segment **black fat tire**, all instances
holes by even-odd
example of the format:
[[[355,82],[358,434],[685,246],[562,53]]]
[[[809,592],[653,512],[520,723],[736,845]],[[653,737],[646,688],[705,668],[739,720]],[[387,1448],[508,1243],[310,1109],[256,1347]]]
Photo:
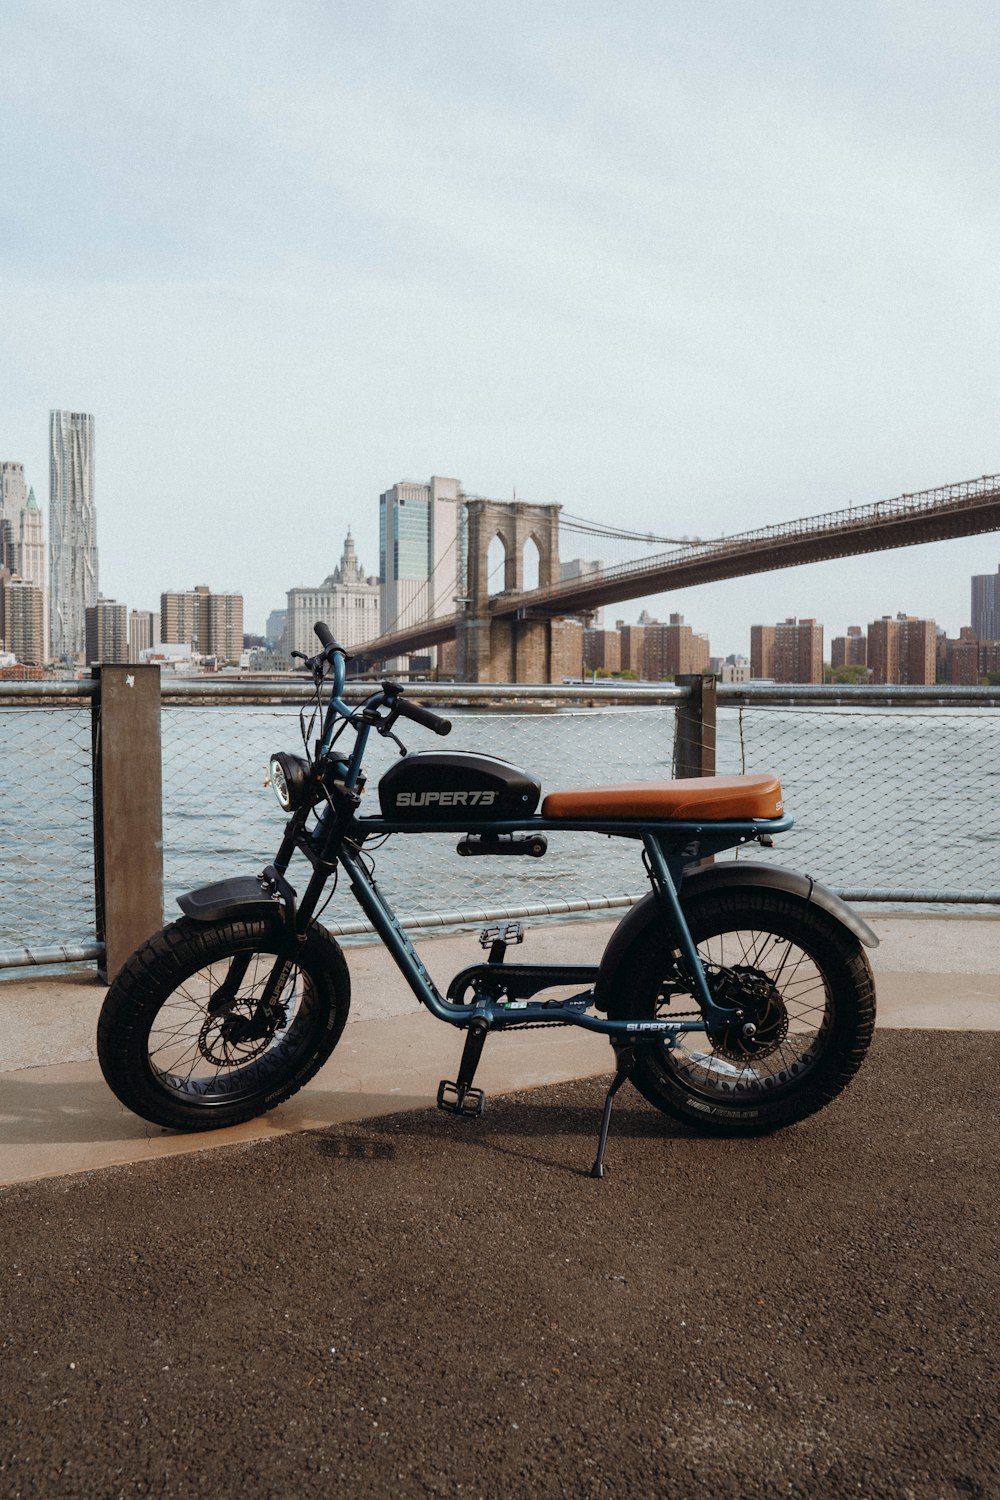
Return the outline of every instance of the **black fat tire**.
[[[188,1010],[194,1027],[200,1005],[184,994],[189,983],[198,987],[198,976],[214,964],[223,975],[227,960],[244,953],[261,956],[258,964],[253,958],[246,979],[259,990],[278,953],[284,932],[280,924],[260,919],[232,919],[204,925],[184,918],[160,931],[133,954],[116,977],[105,998],[98,1024],[98,1057],[106,1081],[121,1102],[148,1121],[171,1129],[203,1131],[233,1125],[267,1112],[290,1097],[314,1075],[332,1053],[347,1021],[350,995],[349,973],[339,945],[320,925],[313,923],[295,956],[296,971],[284,993],[294,994],[287,1030],[250,1062],[229,1071],[220,1090],[218,1078],[195,1082],[159,1072],[150,1057],[150,1037],[165,1006],[182,1007],[181,1020]]]
[[[814,989],[824,1008],[811,1049],[798,1059],[794,1055],[800,1033],[791,1032],[787,1067],[779,1056],[740,1076],[740,1068],[718,1053],[704,1033],[687,1033],[674,1053],[658,1041],[637,1046],[632,1082],[648,1101],[666,1113],[705,1133],[748,1136],[771,1131],[810,1116],[838,1095],[857,1071],[871,1041],[875,1018],[875,990],[870,964],[858,939],[828,914],[798,897],[774,889],[746,888],[704,893],[683,904],[694,941],[703,957],[723,935],[744,932],[766,933],[795,945],[817,973]],[[696,1009],[690,995],[674,996],[671,1004],[658,1004],[659,993],[674,964],[676,949],[664,925],[656,923],[639,936],[626,953],[612,983],[608,1011],[613,1019],[667,1017],[674,1011]],[[714,1084],[707,1065],[690,1063],[700,1049],[722,1072]],[[793,1012],[796,1004],[788,994],[786,1001]]]

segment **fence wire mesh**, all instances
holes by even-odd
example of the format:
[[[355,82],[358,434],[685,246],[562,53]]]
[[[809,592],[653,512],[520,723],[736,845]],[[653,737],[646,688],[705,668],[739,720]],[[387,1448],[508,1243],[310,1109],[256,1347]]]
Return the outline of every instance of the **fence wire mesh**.
[[[95,922],[92,781],[91,710],[88,706],[51,705],[41,708],[4,704],[0,713],[0,765],[4,766],[2,857],[0,861],[0,950],[48,951],[58,947],[71,951],[94,947]]]
[[[797,821],[772,852],[754,850],[750,857],[776,859],[856,898],[970,901],[1000,898],[1000,713],[996,708],[787,707],[762,704],[718,711],[717,764],[718,774],[772,770],[781,776],[787,806]]]
[[[856,897],[967,901],[1000,898],[1000,709],[986,706],[945,707],[793,706],[757,701],[746,707],[718,705],[717,772],[775,770],[797,824],[771,851],[747,850],[740,857],[776,860]],[[0,750],[5,768],[3,860],[0,864],[0,950],[94,945],[90,706],[51,704],[36,708],[4,704],[0,713]],[[176,916],[175,897],[188,888],[230,875],[258,871],[271,860],[281,837],[284,818],[264,780],[270,752],[301,747],[299,710],[294,707],[202,703],[162,707],[162,737],[165,915]],[[641,895],[647,888],[636,842],[582,834],[552,834],[545,858],[460,858],[455,834],[395,836],[373,854],[379,883],[401,917],[459,911],[512,910]],[[496,706],[448,709],[455,726],[447,745],[496,755],[535,772],[545,790],[668,777],[676,770],[678,749],[674,703],[591,708],[536,706],[532,712]],[[399,754],[390,741],[370,740],[363,812],[378,810],[378,778]],[[360,918],[346,883],[334,893],[325,918],[335,927]],[[401,725],[410,749],[443,748],[416,726]],[[309,868],[298,858],[289,873],[301,890]]]
[[[284,708],[163,709],[164,842],[165,899],[169,913],[177,893],[222,875],[259,869],[273,858],[284,823],[272,792],[264,786],[270,752],[301,747],[298,710]],[[637,843],[579,834],[552,836],[545,858],[463,858],[457,855],[455,834],[396,835],[372,853],[378,882],[399,915],[406,917],[446,911],[510,909],[640,893],[646,886]],[[674,708],[639,706],[620,710],[564,710],[532,713],[449,709],[454,726],[448,747],[472,749],[509,760],[535,773],[545,790],[672,774]],[[361,812],[378,811],[377,780],[399,755],[392,742],[371,736],[366,761],[368,781]],[[360,915],[346,883],[332,898],[327,914],[332,923],[355,921]],[[411,749],[438,747],[428,734],[405,723],[396,725]],[[301,859],[289,871],[294,884],[303,885],[309,868]]]

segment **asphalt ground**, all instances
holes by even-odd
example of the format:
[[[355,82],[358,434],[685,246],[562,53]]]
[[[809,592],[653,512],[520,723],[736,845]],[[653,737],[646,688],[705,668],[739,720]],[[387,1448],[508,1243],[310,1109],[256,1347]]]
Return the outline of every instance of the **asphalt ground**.
[[[998,1034],[880,1032],[861,1073],[843,1096],[813,1119],[771,1137],[736,1142],[690,1135],[626,1089],[618,1096],[603,1182],[589,1178],[605,1081],[589,1079],[495,1099],[478,1122],[426,1110],[8,1188],[0,1194],[3,1401],[0,1488],[3,1497],[462,1496],[879,1497],[919,1500],[1000,1495],[997,1365]]]

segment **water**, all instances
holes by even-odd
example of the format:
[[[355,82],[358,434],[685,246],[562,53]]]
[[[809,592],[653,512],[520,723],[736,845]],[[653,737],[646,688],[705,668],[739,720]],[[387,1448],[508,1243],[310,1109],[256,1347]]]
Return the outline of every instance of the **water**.
[[[1000,887],[1000,715],[994,710],[777,708],[719,711],[718,772],[776,770],[797,824],[772,853],[754,849],[752,858],[775,859],[842,890],[973,891]],[[93,909],[88,710],[5,708],[0,716],[0,753],[7,768],[0,882],[0,947],[92,941]],[[165,900],[169,915],[180,891],[230,874],[255,872],[274,856],[284,821],[264,778],[270,752],[301,747],[298,711],[287,707],[165,707],[162,718]],[[400,915],[641,893],[647,887],[636,842],[580,834],[551,835],[544,859],[460,859],[454,835],[396,836],[374,855],[379,881]],[[672,771],[674,713],[671,707],[636,706],[523,713],[484,709],[452,712],[455,726],[447,746],[496,754],[536,772],[545,790],[667,777]],[[392,743],[372,737],[366,805],[377,810],[377,778],[398,753]],[[331,921],[354,921],[360,915],[344,883],[327,910]],[[411,748],[441,747],[443,742],[405,723],[400,730]],[[308,868],[297,860],[292,881],[302,888]]]

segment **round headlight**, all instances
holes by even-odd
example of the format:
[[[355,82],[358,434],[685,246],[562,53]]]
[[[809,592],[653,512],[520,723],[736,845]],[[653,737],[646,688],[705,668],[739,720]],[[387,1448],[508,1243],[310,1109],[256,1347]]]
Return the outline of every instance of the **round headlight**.
[[[289,812],[300,806],[306,798],[309,775],[309,764],[300,757],[284,752],[279,752],[271,756],[269,764],[269,778],[279,804],[284,811]]]

